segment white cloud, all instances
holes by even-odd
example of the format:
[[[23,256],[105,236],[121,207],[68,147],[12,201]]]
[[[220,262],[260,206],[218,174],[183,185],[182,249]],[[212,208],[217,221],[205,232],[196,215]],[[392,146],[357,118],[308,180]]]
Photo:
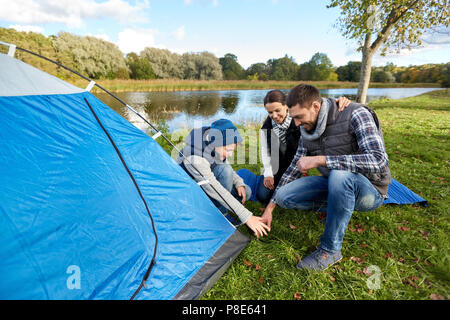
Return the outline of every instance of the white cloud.
[[[39,26],[27,25],[11,25],[7,28],[12,28],[18,31],[30,32],[41,33],[41,35],[44,31],[44,29],[43,28]]]
[[[182,40],[184,38],[185,34],[185,28],[186,27],[182,26],[181,27],[174,31],[172,34],[177,40]]]
[[[127,53],[134,52],[138,54],[146,47],[161,47],[161,45],[156,45],[154,35],[158,33],[156,30],[150,29],[127,28],[119,33],[117,43],[116,43],[122,52]]]
[[[93,0],[13,0],[0,0],[0,20],[3,20],[23,24],[56,23],[63,23],[70,27],[80,27],[84,25],[84,20],[89,19],[110,18],[121,23],[128,22],[146,22],[147,20],[144,14],[144,10],[150,6],[148,0],[137,1],[134,6],[123,0],[109,0],[99,3]]]

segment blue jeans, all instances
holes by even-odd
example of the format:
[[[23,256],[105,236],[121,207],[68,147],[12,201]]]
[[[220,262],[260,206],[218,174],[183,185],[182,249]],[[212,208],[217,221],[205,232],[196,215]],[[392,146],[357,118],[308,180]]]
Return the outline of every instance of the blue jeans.
[[[226,164],[213,164],[211,169],[218,182],[235,198],[239,201],[242,201],[242,197],[239,196],[236,189],[233,184],[233,177],[234,171],[230,164],[224,163]],[[224,214],[226,214],[228,210],[227,208],[214,199],[211,199],[217,208]],[[250,199],[251,195],[251,188],[247,185],[245,185],[246,195],[246,201]]]
[[[256,196],[259,202],[265,205],[267,205],[271,198],[273,194],[274,190],[271,190],[264,186],[264,177],[261,177],[261,178],[257,187],[257,189]]]
[[[371,211],[376,209],[382,205],[384,198],[364,175],[347,171],[337,170],[332,170],[328,178],[321,176],[308,176],[293,181],[281,187],[277,192],[275,199],[277,204],[284,208],[289,208],[307,210],[327,211],[327,215],[324,233],[321,238],[321,248],[331,252],[336,252],[341,250],[342,243],[346,229],[354,210],[361,211]]]

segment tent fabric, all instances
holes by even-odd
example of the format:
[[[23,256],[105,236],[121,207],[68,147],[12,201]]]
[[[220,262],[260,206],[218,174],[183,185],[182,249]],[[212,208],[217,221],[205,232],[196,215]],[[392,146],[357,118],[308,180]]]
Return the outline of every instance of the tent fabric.
[[[392,178],[392,183],[389,187],[388,192],[388,199],[385,200],[383,204],[400,204],[398,205],[407,204],[421,204],[427,207],[427,201],[406,187],[396,180]],[[261,175],[257,177],[254,173],[247,169],[238,169],[237,174],[243,178],[244,182],[251,187],[252,191],[252,196],[250,200],[257,201],[256,195],[257,187],[260,181],[264,177]]]
[[[0,70],[1,74],[0,79],[0,96],[15,96],[34,95],[57,94],[63,94],[80,93],[86,90],[84,90],[72,85],[58,78],[45,73],[19,60],[4,54],[0,54]]]
[[[145,285],[136,295],[136,299],[193,299],[205,292],[249,241],[247,237],[240,234],[217,209],[201,189],[155,141],[88,92],[53,94],[37,94],[33,86],[27,87],[26,80],[20,90],[29,94],[8,96],[3,90],[0,96],[0,221],[0,299],[130,299],[141,283],[153,257],[156,237],[145,205],[111,142],[95,118],[95,113],[115,143],[144,198],[154,221],[158,242],[154,266]],[[31,83],[48,83],[50,76],[38,70],[34,70],[25,76],[32,79]],[[0,68],[0,84],[7,83],[4,71]]]

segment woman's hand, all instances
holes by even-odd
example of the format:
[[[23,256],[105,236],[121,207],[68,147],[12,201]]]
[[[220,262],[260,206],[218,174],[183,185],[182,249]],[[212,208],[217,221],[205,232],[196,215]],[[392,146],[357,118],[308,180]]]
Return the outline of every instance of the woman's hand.
[[[270,190],[273,190],[274,188],[274,177],[265,177],[263,181],[264,186]]]
[[[269,227],[264,223],[262,218],[260,217],[255,216],[251,216],[247,222],[246,221],[246,225],[254,232],[254,234],[257,238],[262,237],[265,235],[267,236],[269,234],[266,232],[270,231]]]
[[[351,102],[352,101],[347,98],[342,96],[337,99],[336,100],[336,101],[338,105],[338,111],[343,111]]]

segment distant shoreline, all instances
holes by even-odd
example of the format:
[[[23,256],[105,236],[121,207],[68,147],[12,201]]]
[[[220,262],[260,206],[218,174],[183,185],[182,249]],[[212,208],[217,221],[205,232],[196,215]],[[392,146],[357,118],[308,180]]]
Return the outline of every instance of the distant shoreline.
[[[176,79],[138,80],[106,80],[98,80],[97,83],[108,90],[114,92],[162,92],[185,91],[229,90],[253,90],[276,89],[289,89],[300,83],[307,83],[315,86],[320,89],[358,88],[358,82],[324,81],[259,81],[237,80],[180,80]],[[440,88],[440,83],[374,83],[370,83],[370,88]],[[74,85],[80,87],[87,87],[87,81],[81,80],[71,81]],[[102,92],[99,88],[94,87],[91,92]]]

